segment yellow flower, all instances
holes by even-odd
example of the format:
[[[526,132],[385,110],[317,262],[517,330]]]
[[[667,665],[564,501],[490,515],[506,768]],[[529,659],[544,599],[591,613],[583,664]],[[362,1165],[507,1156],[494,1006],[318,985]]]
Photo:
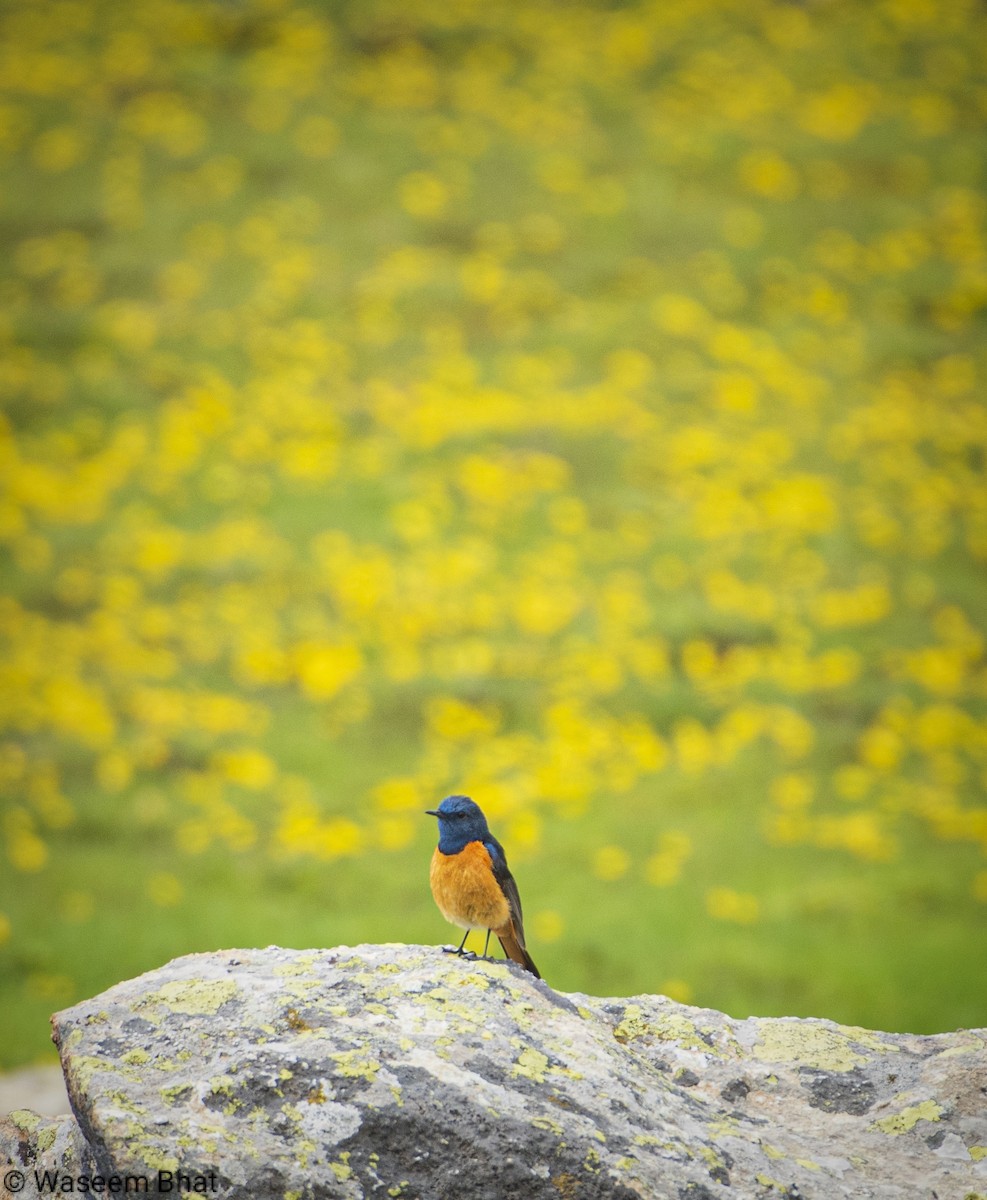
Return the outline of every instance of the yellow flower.
[[[62,676],[52,680],[45,689],[45,705],[50,725],[57,731],[83,743],[95,747],[105,746],[112,740],[116,731],[116,724],[112,710],[102,690],[96,685],[71,676]]]
[[[953,646],[931,646],[905,654],[905,667],[908,675],[927,690],[939,696],[955,696],[962,690],[969,666],[969,658],[961,648]]]
[[[418,825],[410,819],[401,817],[383,817],[377,819],[373,827],[372,844],[386,850],[397,851],[406,848],[415,840]]]
[[[856,812],[844,817],[824,818],[818,825],[815,838],[818,844],[825,847],[836,847],[845,849],[863,860],[881,862],[893,859],[897,851],[897,845],[894,839],[885,831],[881,816],[872,812]]]
[[[758,383],[748,375],[737,372],[722,373],[717,377],[713,397],[715,405],[724,413],[751,414],[756,413],[760,400],[760,389]]]
[[[776,592],[770,587],[761,583],[749,583],[739,578],[727,569],[717,569],[704,578],[703,584],[708,604],[721,611],[732,612],[760,621],[771,621],[777,612],[778,600]]]
[[[647,20],[631,13],[615,12],[609,15],[602,47],[603,59],[609,67],[630,72],[646,66],[652,58],[656,33]]]
[[[715,756],[715,748],[713,740],[706,728],[695,719],[688,718],[677,721],[673,730],[673,743],[679,768],[689,774],[702,774],[712,763]]]
[[[506,273],[499,259],[492,254],[484,252],[472,255],[464,261],[461,270],[461,277],[464,290],[467,296],[476,301],[488,303],[493,301],[503,290],[506,280]]]
[[[796,711],[779,705],[772,705],[766,710],[765,725],[770,735],[789,757],[795,759],[801,758],[808,754],[815,740],[815,735],[812,725]]]
[[[651,772],[659,771],[666,765],[668,757],[668,748],[663,738],[645,720],[633,717],[621,723],[619,735],[622,748],[630,757],[634,766],[642,771]]]
[[[579,613],[583,600],[578,590],[570,585],[561,581],[547,581],[543,583],[532,582],[525,585],[516,595],[513,606],[514,615],[518,626],[523,632],[543,636],[554,634],[569,625]]]
[[[155,313],[149,305],[138,301],[114,300],[103,305],[98,314],[108,334],[124,347],[134,352],[147,352],[158,338],[158,323]]]
[[[127,104],[121,119],[121,127],[149,140],[154,140],[175,158],[188,157],[200,149],[207,139],[207,127],[205,121],[191,109],[181,95],[175,92],[159,91],[146,91],[141,93]]]
[[[332,643],[306,642],[296,646],[293,655],[295,670],[304,693],[313,700],[329,700],[361,674],[364,668],[363,656],[357,645],[351,642]]]
[[[751,192],[766,198],[783,202],[793,200],[799,193],[801,185],[797,172],[781,155],[773,151],[751,151],[742,158],[740,164],[740,180]]]
[[[317,846],[321,857],[329,859],[336,857],[351,856],[359,853],[365,844],[362,828],[350,819],[340,817],[328,821],[319,829],[317,837]]]
[[[850,141],[856,138],[867,122],[874,108],[874,89],[857,83],[844,82],[832,85],[827,91],[811,95],[803,104],[800,115],[800,124],[807,131],[821,138],[833,141]]]
[[[709,642],[703,639],[695,639],[686,643],[682,648],[682,666],[686,675],[697,683],[707,681],[718,672],[719,660],[715,647]]]
[[[652,314],[655,322],[664,332],[683,337],[698,337],[706,331],[710,322],[710,315],[700,302],[690,296],[669,293],[661,296],[653,303]]]
[[[166,577],[181,562],[186,552],[187,539],[181,530],[161,525],[140,530],[134,548],[134,564],[141,573],[157,578]]]
[[[32,151],[32,156],[36,164],[44,171],[51,174],[59,174],[76,165],[84,156],[86,148],[84,139],[78,130],[71,126],[59,126],[42,132],[35,142]]]
[[[649,883],[658,887],[665,887],[674,884],[680,877],[685,861],[692,855],[692,839],[683,832],[669,831],[661,835],[658,851],[649,857],[645,865],[645,876]]]
[[[884,619],[892,609],[891,598],[888,587],[882,583],[873,583],[846,590],[829,589],[820,593],[813,599],[812,606],[813,615],[818,624],[830,628],[847,627],[875,623]]]
[[[426,795],[418,781],[410,777],[400,777],[387,780],[375,787],[372,793],[375,804],[380,808],[390,812],[410,811],[418,814],[425,807]]]
[[[577,192],[584,183],[584,164],[580,159],[571,155],[556,153],[545,157],[538,163],[538,177],[543,186],[550,191],[560,194],[569,194]]]
[[[178,848],[183,852],[190,855],[196,855],[204,853],[209,847],[213,839],[213,831],[211,822],[203,819],[195,818],[190,818],[179,823],[175,831],[175,841]]]
[[[941,703],[925,707],[917,714],[913,728],[918,747],[927,752],[960,746],[973,746],[977,739],[977,723],[971,715],[955,705]]]
[[[757,499],[760,510],[771,526],[796,533],[807,534],[830,532],[837,519],[837,508],[831,482],[824,477],[806,473],[779,480],[760,492]]]
[[[152,874],[147,881],[147,891],[153,903],[162,908],[176,907],[184,899],[184,887],[177,877],[170,872],[160,871]]]
[[[216,834],[223,839],[234,853],[243,852],[254,846],[257,840],[257,830],[255,824],[231,804],[224,802],[212,813]]]
[[[491,705],[482,706],[469,704],[452,697],[439,697],[428,702],[426,713],[429,729],[443,738],[453,741],[473,741],[487,738],[496,732],[500,724],[500,718],[496,709]]]
[[[519,855],[536,851],[539,847],[541,840],[542,824],[538,814],[528,808],[513,818],[508,825],[507,843],[516,849]]]
[[[694,994],[692,986],[687,982],[679,978],[672,978],[663,982],[659,988],[660,993],[681,1004],[688,1004],[692,1002]]]
[[[805,773],[790,773],[776,778],[771,788],[772,801],[780,808],[791,811],[802,811],[812,804],[814,788],[814,779]]]
[[[542,909],[531,915],[530,922],[530,940],[532,944],[557,942],[563,935],[565,931],[565,922],[559,911],[552,909]]]
[[[434,174],[424,171],[416,171],[407,175],[401,180],[399,192],[400,201],[404,209],[413,216],[426,219],[433,219],[442,215],[450,199],[448,187]]]
[[[836,771],[833,777],[834,785],[837,793],[845,799],[854,800],[861,800],[866,796],[873,783],[874,777],[872,772],[863,766],[852,764],[847,764]]]
[[[244,750],[225,752],[214,756],[213,765],[229,781],[251,790],[259,791],[269,788],[274,782],[277,776],[277,769],[273,761],[266,755],[255,749],[242,749]]]
[[[607,845],[598,849],[594,855],[591,868],[596,878],[606,882],[613,882],[623,877],[626,873],[630,865],[630,857],[627,852],[620,847],[613,845]]]
[[[726,887],[716,887],[706,892],[706,907],[709,915],[715,919],[746,925],[755,923],[760,918],[760,903],[756,896],[746,893],[741,893]]]

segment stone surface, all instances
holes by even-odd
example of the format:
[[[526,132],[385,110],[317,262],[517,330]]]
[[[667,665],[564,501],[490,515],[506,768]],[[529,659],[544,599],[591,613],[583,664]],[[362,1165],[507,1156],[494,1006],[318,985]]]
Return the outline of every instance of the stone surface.
[[[303,952],[273,948],[189,956],[55,1016],[54,1028],[79,1129],[44,1121],[14,1137],[16,1160],[86,1162],[105,1175],[142,1177],[174,1187],[178,1171],[207,1195],[298,1200],[307,1197],[539,1198],[652,1197],[661,1200],[737,1200],[767,1197],[794,1200],[954,1200],[987,1193],[987,1030],[924,1037],[870,1032],[820,1020],[734,1019],[653,996],[614,1000],[561,994],[511,964],[461,961],[432,947],[364,946]],[[0,1134],[0,1152],[11,1154],[9,1123]]]
[[[71,1116],[45,1117],[27,1109],[18,1109],[0,1119],[0,1199],[8,1200],[15,1195],[34,1197],[44,1190],[43,1183],[44,1174],[77,1180],[80,1176],[94,1172],[93,1156],[75,1120]]]

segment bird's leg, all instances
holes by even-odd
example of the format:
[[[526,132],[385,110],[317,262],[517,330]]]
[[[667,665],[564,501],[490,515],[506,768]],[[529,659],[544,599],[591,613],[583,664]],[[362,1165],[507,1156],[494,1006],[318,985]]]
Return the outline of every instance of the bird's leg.
[[[489,942],[491,931],[489,928],[487,931],[484,949],[483,958],[486,959],[488,952]]]
[[[444,953],[453,953],[461,956],[464,952],[465,942],[470,931],[467,929],[464,934],[463,938],[458,948],[447,946],[442,947]]]
[[[475,960],[477,956],[471,951],[466,951],[464,948],[466,940],[470,931],[471,930],[467,929],[461,942],[458,948],[454,948],[450,946],[442,946],[443,953],[451,953],[471,960]]]

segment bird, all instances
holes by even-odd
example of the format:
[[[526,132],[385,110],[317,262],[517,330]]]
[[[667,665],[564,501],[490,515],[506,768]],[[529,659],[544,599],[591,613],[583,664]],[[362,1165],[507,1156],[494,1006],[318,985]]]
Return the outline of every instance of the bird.
[[[443,947],[444,951],[473,959],[477,956],[464,950],[467,936],[472,929],[486,929],[485,958],[491,931],[497,936],[507,957],[523,967],[537,978],[542,977],[526,948],[521,903],[516,883],[509,869],[503,848],[491,833],[482,810],[471,798],[459,794],[447,796],[435,810],[425,810],[427,814],[438,818],[439,840],[431,861],[430,884],[434,899],[443,917],[466,930],[458,948]]]

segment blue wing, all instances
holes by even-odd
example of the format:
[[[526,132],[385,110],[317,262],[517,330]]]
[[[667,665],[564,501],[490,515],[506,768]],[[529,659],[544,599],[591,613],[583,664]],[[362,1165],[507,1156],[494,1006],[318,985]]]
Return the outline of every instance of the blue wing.
[[[511,917],[518,940],[524,949],[525,943],[522,907],[517,885],[508,867],[504,850],[498,841],[491,834],[483,843],[491,857],[494,875],[508,903]]]

